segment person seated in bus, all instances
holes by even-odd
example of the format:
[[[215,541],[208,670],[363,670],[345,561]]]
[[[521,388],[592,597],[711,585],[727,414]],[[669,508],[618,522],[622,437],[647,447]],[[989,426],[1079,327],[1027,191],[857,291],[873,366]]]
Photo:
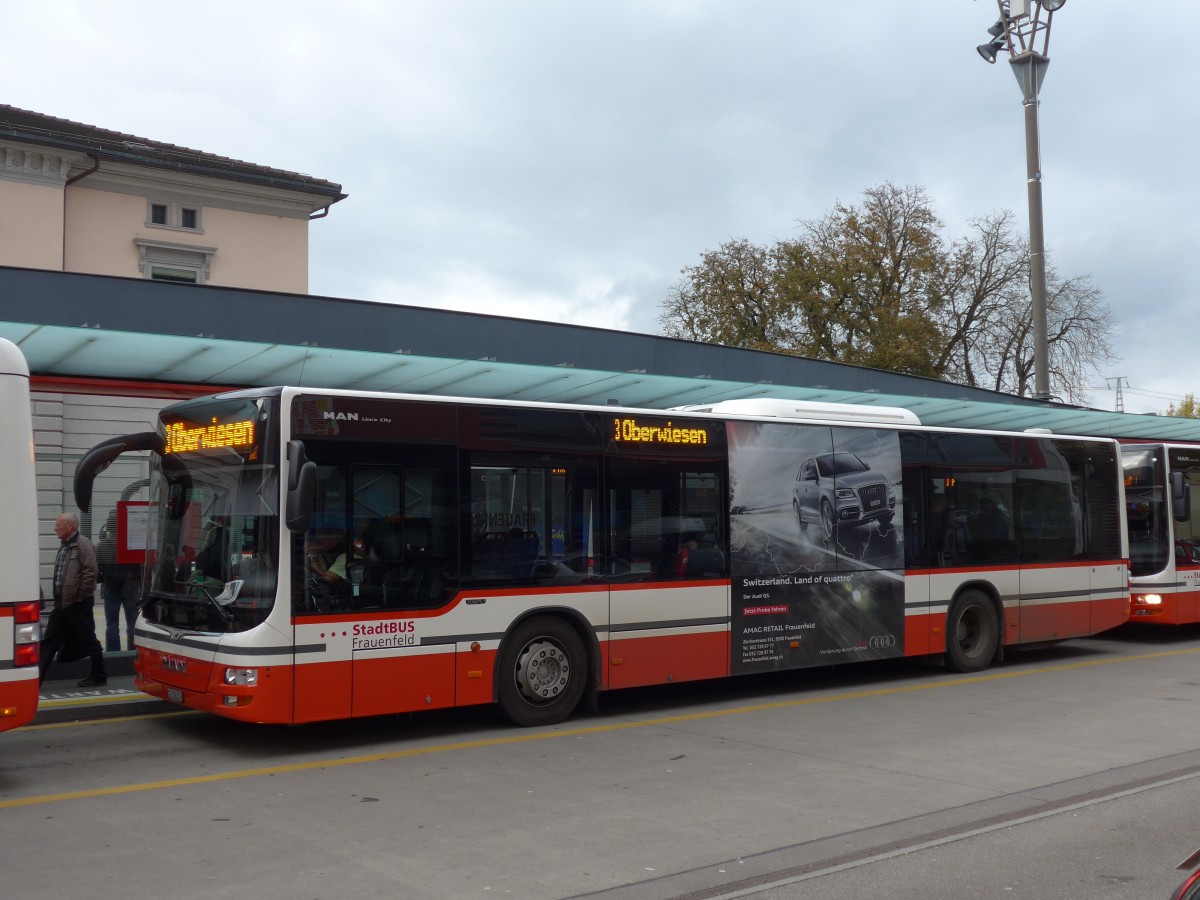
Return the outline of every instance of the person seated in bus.
[[[341,547],[341,538],[323,539],[314,536],[307,540],[305,547],[308,569],[317,580],[333,586],[346,578],[346,553]]]
[[[976,514],[967,520],[965,554],[961,562],[973,560],[983,563],[995,563],[1015,561],[1017,557],[1017,544],[1014,539],[1011,521],[1006,513],[993,498],[985,495],[980,497]]]
[[[717,546],[715,534],[709,532],[704,534],[697,540],[688,541],[689,546],[684,561],[684,574],[690,578],[712,578],[721,577],[725,570],[725,561],[723,551]]]
[[[939,566],[945,564],[947,550],[953,547],[952,517],[948,499],[945,493],[935,492],[930,498],[927,532],[928,546],[924,548],[923,563]]]
[[[383,561],[398,561],[404,558],[404,540],[402,523],[386,519],[379,519],[368,522],[360,529],[359,538],[365,551],[369,551],[376,559]]]
[[[230,559],[228,517],[214,517],[203,548],[197,555],[195,561],[197,570],[208,580],[213,580],[223,584],[229,580]]]
[[[503,568],[502,573],[504,577],[517,581],[525,581],[532,577],[539,550],[539,540],[536,532],[528,531],[514,526],[506,533]]]
[[[987,495],[982,495],[979,500],[977,514],[968,522],[968,530],[973,539],[981,541],[1000,541],[1007,540],[1010,536],[1010,525],[1007,517],[998,506],[993,498]]]
[[[165,543],[154,569],[153,587],[157,590],[164,591],[174,591],[177,572],[176,552],[173,544]]]
[[[350,585],[355,608],[384,606],[385,597],[384,584],[388,576],[387,568],[377,550],[378,531],[374,522],[359,524],[350,546],[350,553],[344,556],[344,577]],[[336,558],[331,566],[338,565]]]
[[[180,556],[176,558],[176,572],[175,581],[181,584],[187,584],[191,582],[195,564],[196,555],[194,547],[188,545],[184,545]]]
[[[307,535],[305,543],[306,570],[319,603],[322,599],[332,600],[335,605],[339,605],[348,600],[351,592],[346,572],[346,556],[342,536],[322,537],[315,535]]]

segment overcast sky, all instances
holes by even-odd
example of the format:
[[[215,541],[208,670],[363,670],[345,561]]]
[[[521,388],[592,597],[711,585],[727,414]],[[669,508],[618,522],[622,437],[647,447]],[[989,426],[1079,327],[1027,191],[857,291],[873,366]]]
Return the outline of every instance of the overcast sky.
[[[1006,61],[988,66],[974,51],[997,16],[995,0],[475,0],[96,2],[44,2],[7,5],[2,103],[333,181],[350,195],[311,227],[311,293],[659,333],[660,304],[682,269],[732,237],[765,244],[797,235],[797,221],[822,217],[838,200],[856,204],[865,188],[886,182],[924,186],[950,238],[962,236],[971,217],[1009,208],[1027,229],[1023,114],[1019,89]],[[1119,358],[1095,377],[1091,405],[1111,410],[1115,398],[1104,380],[1124,377],[1126,411],[1160,411],[1187,392],[1200,392],[1200,290],[1193,272],[1200,247],[1197,177],[1200,3],[1184,0],[1069,0],[1055,17],[1040,116],[1045,235],[1051,261],[1064,275],[1089,275],[1117,315]]]

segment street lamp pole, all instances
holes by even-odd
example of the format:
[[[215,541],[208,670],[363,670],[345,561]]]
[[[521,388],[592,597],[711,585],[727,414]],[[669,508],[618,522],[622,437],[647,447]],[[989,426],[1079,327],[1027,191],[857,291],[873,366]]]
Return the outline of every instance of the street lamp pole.
[[[977,47],[979,53],[988,63],[994,63],[998,53],[1008,49],[1011,66],[1022,92],[1025,125],[1030,259],[1030,284],[1034,340],[1034,398],[1041,400],[1050,400],[1048,333],[1046,296],[1046,272],[1041,185],[1040,146],[1038,126],[1039,92],[1049,64],[1048,43],[1053,14],[1064,5],[1065,0],[997,0],[1000,17],[988,31],[993,40]]]
[[[1050,400],[1049,377],[1048,327],[1046,300],[1046,277],[1038,117],[1039,106],[1038,87],[1050,60],[1033,53],[1009,60],[1025,95],[1023,102],[1026,140],[1027,185],[1029,218],[1030,283],[1034,336],[1034,398],[1041,400]]]

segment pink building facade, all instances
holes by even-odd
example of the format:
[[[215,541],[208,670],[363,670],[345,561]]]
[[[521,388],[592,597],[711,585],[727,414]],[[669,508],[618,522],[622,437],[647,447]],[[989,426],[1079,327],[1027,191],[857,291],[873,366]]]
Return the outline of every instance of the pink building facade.
[[[298,293],[308,292],[308,230],[311,219],[324,217],[332,205],[345,197],[340,185],[303,175],[244,162],[11,107],[0,104],[0,265]]]

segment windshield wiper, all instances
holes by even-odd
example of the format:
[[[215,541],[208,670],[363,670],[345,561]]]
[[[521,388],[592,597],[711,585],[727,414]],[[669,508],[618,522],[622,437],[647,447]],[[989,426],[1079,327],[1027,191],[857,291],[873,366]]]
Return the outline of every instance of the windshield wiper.
[[[194,586],[199,587],[204,596],[210,601],[221,617],[227,623],[232,623],[234,620],[233,614],[218,600],[218,597],[211,594],[202,583],[198,583]]]

